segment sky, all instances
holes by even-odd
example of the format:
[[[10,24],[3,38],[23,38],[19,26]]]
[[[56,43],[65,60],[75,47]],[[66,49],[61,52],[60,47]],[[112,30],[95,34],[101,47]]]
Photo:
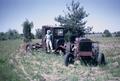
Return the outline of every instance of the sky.
[[[53,19],[59,15],[64,15],[64,12],[62,11],[66,11],[66,5],[68,5],[70,4],[72,0],[0,0],[0,32],[5,32],[9,30],[10,29],[15,29],[20,33],[22,33],[22,24],[27,18],[31,23],[31,20],[34,24],[34,28],[32,29],[32,33],[35,33],[35,29],[40,28],[44,25],[48,25],[53,26],[56,24],[59,24]],[[89,15],[85,20],[87,20],[86,28],[88,26],[93,26],[93,30],[91,31],[98,32],[102,32],[106,29],[107,29],[112,32],[119,31],[120,31],[120,4],[120,0],[74,0],[76,1],[80,1],[81,4]]]

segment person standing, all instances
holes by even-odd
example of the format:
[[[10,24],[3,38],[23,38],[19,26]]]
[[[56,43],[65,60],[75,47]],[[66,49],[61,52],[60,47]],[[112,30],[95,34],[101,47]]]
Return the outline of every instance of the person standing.
[[[45,36],[45,41],[46,39],[45,43],[46,41],[47,52],[48,52],[52,51],[53,53],[53,48],[51,38],[52,40],[52,35],[50,30],[47,30],[47,34]]]

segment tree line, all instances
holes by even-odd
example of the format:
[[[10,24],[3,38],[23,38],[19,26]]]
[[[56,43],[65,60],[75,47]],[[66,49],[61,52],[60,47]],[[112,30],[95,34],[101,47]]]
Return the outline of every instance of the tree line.
[[[103,37],[120,37],[120,31],[119,31],[112,33],[107,29],[106,28],[102,34]]]
[[[14,29],[10,29],[6,32],[0,32],[0,40],[4,40],[17,39],[21,37],[17,30]]]

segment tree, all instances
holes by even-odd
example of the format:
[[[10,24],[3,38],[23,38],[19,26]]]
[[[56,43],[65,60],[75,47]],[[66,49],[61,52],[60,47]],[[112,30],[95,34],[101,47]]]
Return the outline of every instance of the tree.
[[[31,35],[31,39],[35,39],[35,36],[32,32]]]
[[[5,33],[4,32],[0,32],[0,40],[6,40],[7,38]]]
[[[115,37],[120,37],[120,31],[116,31],[118,32],[114,32]]]
[[[39,39],[43,38],[42,37],[42,29],[38,29],[40,28],[36,29],[36,37]]]
[[[111,37],[112,35],[109,30],[105,29],[103,33],[103,36],[106,37]]]
[[[88,15],[84,9],[84,8],[80,6],[80,2],[74,2],[74,0],[73,0],[71,4],[68,6],[66,6],[67,10],[67,11],[64,16],[60,15],[59,16],[55,18],[55,21],[59,22],[61,24],[59,25],[65,28],[65,31],[67,34],[68,30],[71,34],[71,35],[75,35],[79,37],[85,35],[85,27],[86,21],[83,20],[84,18],[88,16]]]
[[[6,34],[7,39],[15,39],[19,38],[19,34],[17,30],[13,29],[9,29],[6,33]]]
[[[17,30],[13,29],[10,29],[6,32],[0,32],[0,40],[5,40],[12,39],[16,39],[20,38],[20,35]]]
[[[25,20],[22,25],[23,25],[23,30],[24,42],[30,42],[32,38],[31,30],[33,27],[33,22],[29,22],[26,18],[26,22]]]
[[[71,37],[71,34],[69,30],[65,35],[65,38],[66,42],[69,42]]]

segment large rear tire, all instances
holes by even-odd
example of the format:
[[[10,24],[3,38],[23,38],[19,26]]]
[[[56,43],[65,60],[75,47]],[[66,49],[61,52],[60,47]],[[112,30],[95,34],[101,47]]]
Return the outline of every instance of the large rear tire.
[[[70,54],[66,54],[64,60],[65,66],[68,66],[70,64],[74,64],[74,55],[69,53]]]
[[[101,54],[98,54],[98,56],[97,60],[98,64],[103,64],[101,65],[106,64],[105,57],[103,53],[99,53]]]

